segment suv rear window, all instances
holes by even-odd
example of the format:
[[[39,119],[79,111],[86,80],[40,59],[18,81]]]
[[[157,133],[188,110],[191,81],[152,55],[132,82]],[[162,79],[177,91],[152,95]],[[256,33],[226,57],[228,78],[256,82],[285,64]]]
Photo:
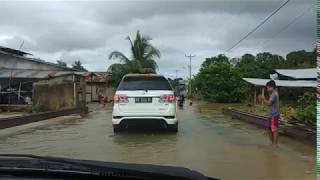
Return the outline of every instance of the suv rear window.
[[[172,90],[172,89],[168,82],[164,77],[160,76],[128,76],[123,79],[119,85],[118,90]]]

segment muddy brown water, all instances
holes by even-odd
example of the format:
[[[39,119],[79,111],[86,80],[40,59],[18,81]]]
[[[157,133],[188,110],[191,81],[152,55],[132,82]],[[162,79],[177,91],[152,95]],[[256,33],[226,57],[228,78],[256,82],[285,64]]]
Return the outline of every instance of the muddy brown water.
[[[181,166],[196,170],[208,176],[216,177],[224,179],[286,179],[291,180],[316,179],[315,166],[315,148],[285,137],[280,137],[279,148],[270,147],[265,131],[254,126],[225,116],[218,110],[219,105],[202,103],[197,103],[192,106],[187,106],[183,109],[177,110],[180,121],[178,134],[173,133],[145,131],[134,131],[118,134],[113,134],[111,119],[112,108],[108,106],[104,108],[96,105],[91,105],[90,109],[94,110],[85,118],[78,118],[58,124],[51,125],[34,128],[8,136],[0,137],[0,153],[24,153],[86,159],[149,164]]]

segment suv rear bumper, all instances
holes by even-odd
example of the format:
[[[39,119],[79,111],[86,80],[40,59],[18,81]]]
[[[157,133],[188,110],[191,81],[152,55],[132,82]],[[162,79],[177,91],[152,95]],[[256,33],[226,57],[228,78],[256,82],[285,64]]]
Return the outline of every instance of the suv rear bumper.
[[[113,117],[112,120],[112,124],[115,125],[120,125],[121,123],[122,122],[128,120],[132,122],[138,121],[136,122],[138,122],[142,120],[144,121],[149,120],[155,121],[160,120],[158,121],[163,121],[168,125],[174,125],[178,124],[178,121],[176,117],[174,116],[170,117],[172,116],[127,116],[121,117],[117,116],[119,117]]]

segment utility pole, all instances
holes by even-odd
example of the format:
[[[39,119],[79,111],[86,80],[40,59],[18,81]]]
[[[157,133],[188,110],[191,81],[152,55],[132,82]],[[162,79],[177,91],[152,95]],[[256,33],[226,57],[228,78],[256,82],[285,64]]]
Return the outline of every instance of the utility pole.
[[[176,80],[178,77],[178,71],[180,70],[176,69],[175,71],[176,75]]]
[[[192,74],[191,76],[192,65],[191,62],[193,57],[195,57],[195,55],[190,55],[192,54],[188,55],[185,55],[185,57],[189,58],[189,95],[191,95],[192,89],[191,84],[191,80],[192,76],[191,78]]]

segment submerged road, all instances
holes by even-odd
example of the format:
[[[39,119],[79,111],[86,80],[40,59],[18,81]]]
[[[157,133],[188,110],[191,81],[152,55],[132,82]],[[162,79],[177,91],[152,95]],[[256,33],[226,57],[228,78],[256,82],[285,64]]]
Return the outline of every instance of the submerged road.
[[[292,180],[311,179],[316,179],[315,165],[316,157],[315,147],[309,146],[285,137],[280,137],[279,148],[271,147],[264,131],[244,122],[232,119],[221,114],[216,105],[209,105],[204,103],[186,107],[177,111],[180,121],[178,133],[152,132],[130,132],[119,134],[113,134],[111,119],[112,108],[109,106],[104,108],[97,105],[91,105],[90,109],[92,112],[85,118],[76,117],[60,123],[35,128],[35,127],[6,136],[0,136],[0,153],[23,153],[41,155],[60,156],[64,157],[110,161],[151,164],[182,166],[199,171],[208,176],[217,177],[224,179],[288,179]]]

